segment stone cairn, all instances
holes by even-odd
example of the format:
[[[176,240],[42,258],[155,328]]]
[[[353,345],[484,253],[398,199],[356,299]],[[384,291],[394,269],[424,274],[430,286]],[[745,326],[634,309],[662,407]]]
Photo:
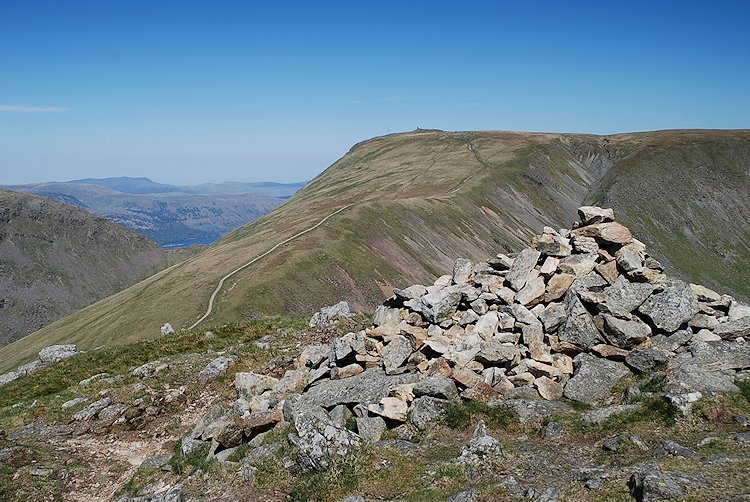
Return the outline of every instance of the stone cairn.
[[[613,210],[587,206],[579,209],[580,222],[558,232],[548,227],[516,256],[500,254],[484,263],[474,264],[464,258],[456,261],[451,275],[442,276],[429,286],[417,285],[397,290],[374,314],[372,327],[334,340],[330,345],[308,345],[296,360],[296,367],[279,379],[255,373],[237,373],[235,383],[238,399],[228,408],[216,404],[183,441],[184,455],[210,442],[210,454],[221,460],[243,442],[259,448],[267,431],[285,421],[293,426],[288,437],[297,450],[296,462],[303,471],[325,468],[331,460],[357,449],[363,442],[377,441],[388,428],[408,437],[408,431],[424,430],[441,415],[452,401],[481,400],[492,406],[514,401],[543,403],[565,398],[593,405],[613,403],[612,389],[627,376],[669,366],[666,397],[686,412],[693,400],[735,390],[735,378],[749,378],[750,345],[742,338],[750,334],[750,308],[706,288],[666,277],[662,267],[626,227],[614,221]]]

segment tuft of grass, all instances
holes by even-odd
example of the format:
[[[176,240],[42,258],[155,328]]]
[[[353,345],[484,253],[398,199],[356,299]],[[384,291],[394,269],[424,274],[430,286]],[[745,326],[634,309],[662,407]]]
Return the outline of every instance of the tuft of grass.
[[[244,443],[239,446],[227,457],[227,461],[232,462],[237,462],[241,461],[250,450],[250,446],[246,443]]]
[[[657,393],[663,391],[666,385],[667,381],[665,374],[655,374],[648,377],[643,381],[639,387],[642,392]]]
[[[210,445],[207,444],[184,458],[181,453],[181,447],[182,441],[180,440],[175,443],[172,457],[168,462],[174,473],[182,477],[187,476],[199,470],[206,472],[211,470],[216,462],[211,461],[207,456]]]
[[[601,425],[586,427],[587,429],[604,434],[609,434],[632,429],[635,425],[647,423],[659,426],[671,427],[675,425],[679,410],[663,397],[651,397],[641,400],[639,409],[611,417]]]
[[[488,406],[487,404],[477,401],[467,401],[465,402],[451,404],[447,409],[443,417],[443,423],[450,428],[455,429],[462,429],[468,427],[476,418],[482,417],[490,428],[501,428],[518,421],[517,415],[512,408],[505,406]]]
[[[344,461],[332,464],[327,471],[304,474],[298,476],[288,497],[293,501],[298,502],[308,502],[328,500],[335,497],[340,498],[356,489],[361,472],[361,459],[348,459]]]
[[[740,395],[746,400],[749,405],[750,403],[750,380],[743,380],[741,381],[737,381],[736,384],[740,389]]]
[[[358,431],[356,419],[354,416],[351,416],[346,419],[345,424],[345,428],[353,432],[357,433]]]

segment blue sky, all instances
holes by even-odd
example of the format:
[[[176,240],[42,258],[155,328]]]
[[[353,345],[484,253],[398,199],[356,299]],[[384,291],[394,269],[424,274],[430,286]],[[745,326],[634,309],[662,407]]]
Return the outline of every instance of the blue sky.
[[[355,143],[372,136],[422,127],[450,130],[491,129],[606,133],[673,128],[750,128],[750,2],[649,2],[315,1],[293,2],[209,1],[65,1],[3,0],[0,4],[0,184],[110,176],[148,176],[161,182],[188,183],[207,181],[308,180],[339,158]]]

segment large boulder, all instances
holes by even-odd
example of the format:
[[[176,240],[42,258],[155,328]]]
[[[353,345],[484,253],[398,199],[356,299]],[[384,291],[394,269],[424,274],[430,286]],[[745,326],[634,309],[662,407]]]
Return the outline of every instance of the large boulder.
[[[450,401],[425,395],[414,400],[409,415],[409,420],[418,430],[422,431],[426,430],[429,425],[440,419],[450,405]]]
[[[711,330],[717,335],[724,339],[731,339],[739,337],[746,337],[750,336],[750,317],[742,317],[744,318],[734,319],[719,324]]]
[[[42,363],[53,363],[58,362],[73,356],[77,353],[77,347],[73,344],[66,344],[64,345],[55,345],[49,346],[41,350],[38,355],[39,359]]]
[[[293,420],[293,431],[289,435],[289,440],[296,449],[296,462],[301,472],[321,471],[352,455],[361,448],[363,441],[358,435],[332,422],[323,410],[308,410],[296,413]]]
[[[698,301],[696,295],[687,283],[677,280],[672,280],[661,292],[652,294],[638,309],[640,313],[647,317],[656,327],[665,332],[670,333],[677,331],[681,326],[689,321],[698,311]]]
[[[622,363],[592,356],[582,352],[573,359],[576,369],[574,376],[567,382],[564,392],[564,396],[570,399],[588,404],[594,404],[606,401],[610,396],[612,388],[624,378],[632,374],[630,370]]]
[[[604,305],[609,312],[614,315],[619,317],[626,316],[642,305],[645,300],[654,292],[656,286],[649,283],[633,283],[629,281],[623,276],[619,276],[613,285],[605,290],[606,298]]]

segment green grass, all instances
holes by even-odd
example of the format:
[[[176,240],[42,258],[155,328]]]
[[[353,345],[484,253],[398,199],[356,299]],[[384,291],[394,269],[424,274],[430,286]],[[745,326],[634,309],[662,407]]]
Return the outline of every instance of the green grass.
[[[181,441],[177,441],[174,446],[172,458],[168,461],[174,473],[182,477],[186,477],[199,470],[206,472],[213,470],[217,466],[216,462],[207,458],[207,456],[210,445],[206,444],[197,450],[191,453],[187,457],[183,457],[181,451]]]
[[[28,402],[58,393],[97,373],[107,373],[112,376],[126,373],[130,368],[165,357],[189,353],[223,349],[231,345],[244,345],[244,350],[249,352],[258,351],[251,342],[282,328],[292,330],[305,328],[305,320],[301,318],[290,318],[273,317],[240,325],[233,324],[211,329],[216,336],[212,338],[205,337],[202,331],[176,333],[152,340],[141,341],[124,347],[116,347],[82,353],[61,362],[45,367],[30,375],[4,386],[0,398],[0,408],[20,402]]]
[[[460,403],[452,403],[446,410],[443,416],[443,423],[450,428],[455,429],[463,429],[469,426],[476,420],[480,418],[484,420],[488,427],[496,429],[501,428],[518,421],[517,415],[513,409],[505,406],[488,406],[487,404],[477,401],[468,401]]]
[[[750,380],[742,380],[735,383],[740,389],[740,395],[744,398],[747,403],[750,403]]]

